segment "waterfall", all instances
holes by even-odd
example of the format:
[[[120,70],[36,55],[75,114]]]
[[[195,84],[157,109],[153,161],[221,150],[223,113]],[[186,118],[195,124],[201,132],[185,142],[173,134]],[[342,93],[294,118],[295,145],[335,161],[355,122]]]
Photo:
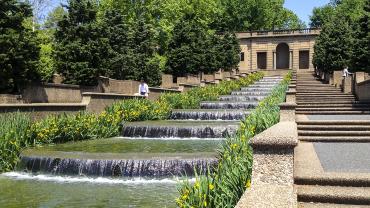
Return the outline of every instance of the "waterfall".
[[[201,172],[207,171],[208,167],[212,168],[217,165],[217,159],[215,158],[176,159],[168,158],[148,159],[136,160],[132,159],[122,160],[106,160],[98,159],[100,160],[86,159],[58,158],[42,157],[22,156],[17,170],[34,173],[40,173],[58,175],[80,176],[101,177],[152,177],[156,178],[176,176],[194,176],[194,170]]]

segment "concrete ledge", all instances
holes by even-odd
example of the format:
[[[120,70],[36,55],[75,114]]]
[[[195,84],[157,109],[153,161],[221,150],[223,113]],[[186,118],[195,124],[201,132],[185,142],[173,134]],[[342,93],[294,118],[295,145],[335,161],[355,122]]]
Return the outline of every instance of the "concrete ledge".
[[[291,122],[287,121],[288,122],[281,122],[273,126],[261,133],[251,139],[250,143],[253,148],[269,147],[278,149],[287,148],[294,148],[298,143],[298,136],[297,125],[295,122]]]
[[[86,104],[78,103],[34,103],[30,104],[1,104],[0,107],[0,113],[17,112],[23,112],[30,113],[31,118],[35,120],[38,120],[46,117],[50,115],[63,114],[61,113],[73,114],[86,109]]]
[[[254,186],[246,191],[236,206],[236,208],[293,208],[297,208],[297,200],[290,196],[295,195],[295,191],[293,186],[280,185],[271,185],[266,184]],[[252,198],[254,200],[248,200]]]
[[[246,190],[236,207],[239,208],[279,207],[297,207],[297,197],[294,185],[293,169],[294,159],[294,148],[298,142],[297,124],[294,122],[289,122],[281,122],[273,126],[252,138],[250,143],[253,148],[253,156],[252,179],[251,188]]]
[[[280,107],[280,121],[295,121],[295,110],[297,106],[297,104],[292,102],[287,102],[279,105]]]

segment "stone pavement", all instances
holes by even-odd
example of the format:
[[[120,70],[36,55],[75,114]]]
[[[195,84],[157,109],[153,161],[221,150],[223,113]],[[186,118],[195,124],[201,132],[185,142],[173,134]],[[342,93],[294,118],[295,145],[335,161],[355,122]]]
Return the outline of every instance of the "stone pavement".
[[[294,180],[297,191],[299,207],[370,207],[370,103],[361,103],[357,101],[355,95],[343,93],[338,89],[331,85],[322,83],[319,79],[314,76],[312,71],[299,71],[297,75],[296,98],[297,102],[296,115],[296,121],[298,125],[298,133],[299,143],[294,152]]]

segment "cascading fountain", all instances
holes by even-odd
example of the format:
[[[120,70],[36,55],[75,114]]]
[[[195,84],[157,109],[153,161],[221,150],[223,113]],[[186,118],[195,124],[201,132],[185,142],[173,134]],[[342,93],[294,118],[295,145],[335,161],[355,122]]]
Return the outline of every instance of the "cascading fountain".
[[[233,92],[229,95],[221,96],[218,101],[205,101],[200,104],[201,109],[179,110],[174,110],[169,121],[158,121],[125,123],[122,130],[122,138],[105,139],[64,144],[27,150],[22,152],[21,159],[17,171],[0,175],[0,182],[6,191],[11,187],[19,186],[22,193],[12,193],[34,196],[26,199],[8,202],[17,207],[27,207],[31,205],[34,199],[46,195],[42,206],[58,206],[81,207],[72,203],[81,199],[88,200],[84,205],[95,205],[102,201],[112,207],[175,207],[173,199],[176,195],[175,177],[187,176],[192,177],[196,172],[212,171],[212,167],[217,166],[217,150],[225,137],[235,133],[239,125],[237,121],[244,118],[257,106],[259,101],[265,98],[282,79],[281,77],[265,77],[252,85]],[[0,196],[6,197],[8,193],[0,190]],[[11,180],[14,179],[29,179],[27,183],[21,180]],[[137,186],[138,182],[143,185]]]

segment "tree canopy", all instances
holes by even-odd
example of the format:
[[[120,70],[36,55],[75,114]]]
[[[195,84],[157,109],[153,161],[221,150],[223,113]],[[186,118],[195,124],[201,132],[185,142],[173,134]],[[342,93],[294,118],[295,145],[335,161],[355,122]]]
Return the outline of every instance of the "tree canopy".
[[[38,76],[36,72],[37,63],[39,56],[39,48],[36,35],[31,28],[25,25],[25,21],[30,18],[32,18],[32,10],[29,4],[13,0],[2,0],[0,3],[0,92],[19,92],[28,81],[37,80]]]
[[[368,21],[369,11],[368,7],[369,1],[363,0],[343,0],[333,2],[323,7],[314,9],[314,14],[311,18],[311,26],[318,26],[322,27],[322,31],[316,41],[314,59],[313,61],[315,66],[322,70],[326,71],[341,70],[344,66],[348,66],[353,70],[368,70],[369,44],[369,32]]]

